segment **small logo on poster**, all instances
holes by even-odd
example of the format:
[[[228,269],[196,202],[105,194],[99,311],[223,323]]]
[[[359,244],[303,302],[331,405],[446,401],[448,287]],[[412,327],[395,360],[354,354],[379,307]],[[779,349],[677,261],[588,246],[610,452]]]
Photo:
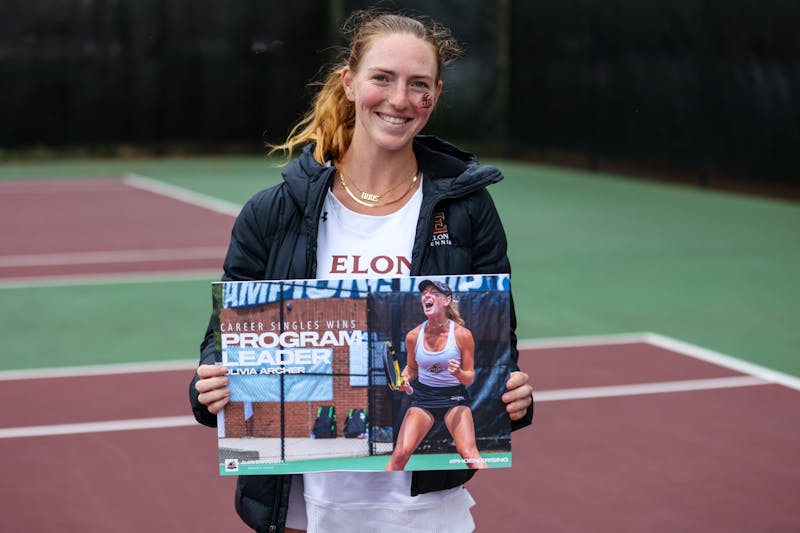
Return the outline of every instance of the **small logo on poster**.
[[[233,458],[235,459],[227,459],[225,462],[225,468],[226,472],[238,472],[239,470],[239,466],[238,459]]]

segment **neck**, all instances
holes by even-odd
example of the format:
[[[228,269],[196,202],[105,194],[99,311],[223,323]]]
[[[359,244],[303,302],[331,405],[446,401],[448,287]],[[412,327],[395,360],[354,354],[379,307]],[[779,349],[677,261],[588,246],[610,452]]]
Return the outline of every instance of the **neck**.
[[[361,190],[377,191],[387,187],[406,177],[410,177],[417,167],[415,155],[410,145],[404,149],[396,151],[388,151],[375,148],[371,149],[353,149],[353,144],[337,164],[346,169],[348,179],[356,183]]]
[[[434,317],[428,319],[429,330],[431,325],[435,331],[444,330],[449,322],[449,318],[445,317],[432,318]]]
[[[332,190],[337,197],[348,209],[359,213],[379,216],[393,213],[402,208],[414,194],[420,183],[414,152],[409,145],[406,149],[394,151],[378,150],[373,146],[368,150],[348,150],[336,164],[338,171],[338,178],[334,182]]]

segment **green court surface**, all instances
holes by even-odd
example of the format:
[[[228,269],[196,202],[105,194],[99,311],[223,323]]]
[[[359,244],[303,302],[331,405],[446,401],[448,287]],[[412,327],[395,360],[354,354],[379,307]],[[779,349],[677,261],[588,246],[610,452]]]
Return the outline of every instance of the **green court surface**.
[[[800,204],[749,197],[542,166],[498,162],[507,179],[490,188],[508,232],[519,338],[533,338],[641,332],[659,333],[795,375],[800,375],[800,328],[796,327],[800,316]],[[210,278],[40,287],[13,287],[0,284],[0,316],[4,345],[0,369],[30,368],[133,361],[195,358],[210,309]],[[135,173],[241,204],[254,192],[279,180],[279,167],[262,157],[203,157],[197,158],[68,161],[0,164],[0,180],[109,177]]]

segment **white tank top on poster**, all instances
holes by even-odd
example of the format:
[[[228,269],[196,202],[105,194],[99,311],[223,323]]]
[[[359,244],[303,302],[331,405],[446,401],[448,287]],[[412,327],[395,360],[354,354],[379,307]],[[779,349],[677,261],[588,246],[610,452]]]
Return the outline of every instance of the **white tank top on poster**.
[[[329,191],[326,197],[321,216],[317,247],[317,279],[396,277],[408,277],[416,228],[422,201],[421,184],[410,200],[399,210],[383,217],[356,213],[348,209]],[[307,473],[303,475],[305,499],[319,506],[341,508],[390,508],[421,509],[435,506],[454,492],[461,491],[461,487],[410,497],[411,472],[338,472]]]
[[[436,352],[428,350],[425,346],[424,336],[428,321],[426,320],[422,325],[417,341],[415,353],[418,369],[418,378],[421,383],[433,387],[448,387],[461,385],[460,381],[448,371],[449,360],[454,359],[461,362],[461,353],[458,347],[455,336],[455,323],[449,319],[449,330],[445,347],[440,351]]]

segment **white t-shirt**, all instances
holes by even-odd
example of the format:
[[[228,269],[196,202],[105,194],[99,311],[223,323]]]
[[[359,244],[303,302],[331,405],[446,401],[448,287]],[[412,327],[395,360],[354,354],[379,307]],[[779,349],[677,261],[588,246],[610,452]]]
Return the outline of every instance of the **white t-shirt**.
[[[392,214],[379,216],[356,213],[347,208],[329,191],[325,199],[319,225],[317,244],[317,279],[396,277],[408,277],[410,273],[412,249],[422,200],[421,184],[410,200],[400,209]]]
[[[317,279],[396,277],[406,277],[410,275],[412,249],[422,201],[422,184],[402,209],[388,215],[378,216],[356,213],[347,208],[329,191],[325,199],[319,229],[317,247]],[[410,497],[411,472],[322,472],[303,475],[305,500],[317,506],[340,509],[383,508],[425,509],[432,508],[450,496],[457,497],[459,492],[465,493],[462,487]]]

